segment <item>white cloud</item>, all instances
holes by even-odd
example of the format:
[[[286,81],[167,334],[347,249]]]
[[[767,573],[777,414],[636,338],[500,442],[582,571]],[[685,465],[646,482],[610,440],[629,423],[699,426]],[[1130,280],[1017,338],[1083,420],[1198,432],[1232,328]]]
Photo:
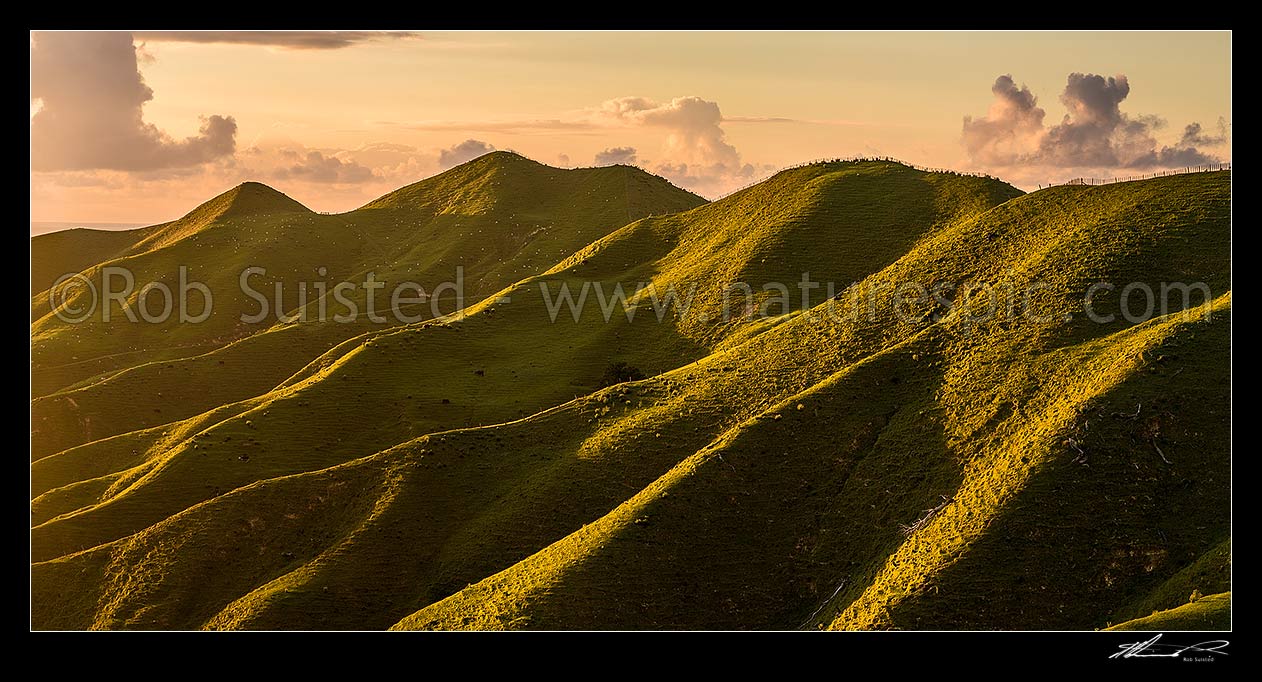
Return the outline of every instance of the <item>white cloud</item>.
[[[755,173],[754,166],[743,162],[740,153],[727,140],[722,126],[723,118],[718,103],[687,95],[662,103],[643,97],[623,97],[605,101],[597,112],[597,118],[609,123],[657,129],[665,134],[658,161],[649,168],[686,188],[712,197],[752,181]]]
[[[482,141],[474,139],[468,139],[460,143],[440,151],[439,156],[439,165],[444,168],[451,168],[496,150],[494,146]]]
[[[36,171],[108,169],[130,171],[146,171],[197,166],[234,154],[237,126],[234,118],[216,115],[202,117],[199,134],[178,141],[143,119],[143,106],[154,97],[138,70],[137,53],[130,33],[108,32],[34,32],[31,37],[31,168]]]
[[[617,147],[607,148],[597,153],[594,158],[594,165],[598,166],[621,165],[636,165],[638,160],[637,155],[637,150],[633,147],[625,146],[623,147]]]
[[[1164,127],[1165,121],[1155,115],[1134,116],[1122,111],[1120,106],[1130,93],[1130,83],[1125,75],[1107,77],[1093,74],[1071,73],[1060,99],[1067,111],[1061,122],[1050,127],[1044,125],[1045,113],[1029,89],[1016,84],[1009,74],[998,77],[992,87],[994,101],[985,118],[964,117],[961,142],[972,161],[985,167],[1020,169],[1025,172],[1069,169],[1075,171],[1167,168],[1215,163],[1219,157],[1202,150],[1227,143],[1226,122],[1220,121],[1220,135],[1206,135],[1198,122],[1186,126],[1180,140],[1173,145],[1159,145],[1154,133]]]

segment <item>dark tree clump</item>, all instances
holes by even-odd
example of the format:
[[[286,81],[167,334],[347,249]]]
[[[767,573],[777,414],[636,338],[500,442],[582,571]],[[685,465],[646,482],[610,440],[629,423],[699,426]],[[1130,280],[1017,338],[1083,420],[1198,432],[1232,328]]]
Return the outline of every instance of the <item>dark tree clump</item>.
[[[599,382],[599,388],[603,388],[627,382],[641,380],[646,378],[645,374],[639,369],[623,361],[617,361],[610,364],[606,369]]]

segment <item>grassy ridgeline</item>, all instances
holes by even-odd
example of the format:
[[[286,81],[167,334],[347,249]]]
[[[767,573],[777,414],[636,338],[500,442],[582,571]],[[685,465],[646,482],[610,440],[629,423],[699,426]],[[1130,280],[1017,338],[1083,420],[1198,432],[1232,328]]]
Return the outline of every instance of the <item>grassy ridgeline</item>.
[[[917,239],[978,214],[1017,191],[991,180],[924,173],[896,164],[824,164],[787,172],[757,188],[690,212],[636,222],[585,249],[544,275],[524,281],[504,291],[512,305],[478,305],[464,319],[391,329],[348,341],[325,355],[270,394],[145,433],[139,448],[134,435],[104,440],[39,460],[35,465],[36,555],[46,559],[124,536],[195,503],[257,480],[319,468],[363,456],[425,433],[513,420],[593,391],[611,359],[623,359],[655,375],[705,356],[723,337],[755,322],[744,316],[722,323],[704,324],[697,319],[708,311],[713,321],[723,298],[712,279],[716,252],[727,258],[721,265],[736,274],[757,267],[767,281],[796,282],[800,265],[821,273],[829,262],[851,282],[883,267]],[[617,313],[606,323],[599,305],[587,305],[579,322],[564,314],[553,324],[539,284],[582,286],[585,281],[627,285],[646,280],[663,289],[700,282],[693,307],[703,312],[659,323],[650,309],[630,320]],[[896,248],[855,250],[847,236],[887,231]],[[768,271],[763,254],[780,250],[803,255],[795,262],[782,257],[779,271]],[[888,190],[892,186],[908,196],[904,212],[894,211]],[[754,211],[764,227],[761,239],[750,238],[749,216]]]
[[[477,305],[466,318],[378,332],[341,344],[274,391],[172,424],[95,443],[39,460],[33,553],[36,627],[588,627],[1093,628],[1155,590],[1226,536],[1228,469],[1229,173],[1206,174],[1090,188],[1062,187],[1024,196],[999,183],[870,163],[809,165],[692,212],[635,222],[509,289],[512,303]],[[601,322],[598,310],[576,323],[542,323],[538,282],[686,282],[707,277],[791,281],[804,269],[836,281],[1044,282],[1037,305],[1056,322],[973,321],[966,305],[942,315],[897,316],[885,300],[872,319],[837,314],[860,299],[818,300],[773,322]],[[1081,294],[1092,281],[1179,281],[1206,280],[1217,297],[1213,308],[1144,323],[1099,325],[1081,319]],[[592,392],[613,358],[647,369],[649,379]],[[702,297],[700,310],[716,311],[722,302]]]
[[[1107,629],[1118,631],[1227,631],[1232,629],[1231,614],[1231,593],[1227,592],[1201,597],[1183,605],[1119,624]]]
[[[334,216],[315,214],[277,191],[249,182],[215,198],[174,223],[125,233],[139,240],[126,250],[84,270],[100,286],[100,270],[106,264],[133,270],[137,282],[164,281],[176,289],[178,266],[188,266],[191,279],[205,282],[215,296],[215,314],[203,323],[128,324],[115,309],[116,321],[67,324],[49,313],[47,291],[33,297],[32,354],[37,398],[33,405],[33,455],[40,457],[101,438],[169,423],[267,392],[333,346],[357,335],[399,324],[397,319],[380,325],[365,317],[347,325],[326,319],[345,310],[335,300],[317,301],[314,287],[309,290],[309,322],[280,323],[274,315],[256,324],[241,323],[240,315],[257,313],[260,304],[240,291],[239,273],[248,266],[265,267],[269,275],[251,279],[250,286],[274,300],[274,283],[283,284],[286,315],[298,315],[298,282],[362,282],[369,272],[383,282],[417,281],[429,291],[455,278],[461,266],[467,305],[539,271],[637,217],[677,212],[704,203],[701,199],[641,170],[623,166],[572,170],[550,168],[507,152],[496,152],[387,195],[358,210]],[[81,235],[56,234],[32,239],[34,254],[71,273],[80,267],[58,253],[98,253]],[[346,296],[365,311],[364,290],[359,288]],[[410,308],[406,314],[429,316],[432,304]],[[443,300],[440,313],[455,310],[455,300]],[[200,313],[200,298],[193,294],[190,314]],[[378,313],[387,312],[388,303],[378,303]],[[325,305],[325,321],[317,312]]]

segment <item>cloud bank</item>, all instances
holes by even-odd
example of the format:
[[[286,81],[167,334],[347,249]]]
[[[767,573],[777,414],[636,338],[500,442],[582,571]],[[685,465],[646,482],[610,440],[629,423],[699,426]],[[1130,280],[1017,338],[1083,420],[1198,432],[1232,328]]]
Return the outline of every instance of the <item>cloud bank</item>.
[[[717,102],[690,95],[659,102],[645,97],[620,97],[588,108],[563,112],[560,117],[469,121],[425,121],[389,125],[429,132],[452,131],[451,147],[421,149],[394,141],[380,141],[354,148],[311,147],[281,134],[285,127],[279,121],[266,131],[247,131],[252,141],[239,143],[236,120],[225,114],[205,114],[198,134],[178,139],[144,119],[144,106],[155,98],[139,68],[155,60],[142,41],[256,45],[298,50],[332,50],[369,42],[410,37],[414,34],[363,31],[337,32],[148,31],[144,32],[32,32],[31,37],[31,151],[32,197],[41,196],[64,212],[69,188],[97,188],[126,199],[127,206],[109,206],[103,197],[94,197],[93,212],[104,206],[116,214],[139,212],[142,206],[174,205],[246,180],[273,181],[299,196],[308,191],[330,201],[351,202],[396,188],[494,151],[497,147],[481,138],[533,134],[594,136],[610,146],[587,147],[596,165],[635,164],[700,194],[715,197],[749,183],[771,166],[747,164],[726,135],[724,123],[781,124],[792,120],[773,117],[723,117]],[[570,155],[552,151],[561,166],[571,166]],[[1188,135],[1210,135],[1199,128]]]
[[[143,171],[194,166],[234,154],[237,127],[233,117],[217,115],[203,116],[199,134],[179,141],[143,120],[142,107],[154,96],[138,71],[136,51],[129,33],[97,32],[68,33],[38,32],[31,36],[31,97],[34,111],[30,120],[31,170],[46,171],[102,169]]]
[[[496,150],[495,147],[485,142],[474,139],[468,139],[460,143],[440,151],[439,156],[439,165],[445,169],[459,165]]]
[[[373,170],[353,160],[343,160],[335,156],[325,156],[322,152],[312,150],[303,155],[291,150],[284,150],[281,155],[293,161],[287,165],[282,165],[273,172],[274,177],[282,179],[293,179],[319,183],[334,183],[349,184],[365,182],[376,179]]]
[[[636,148],[628,146],[618,147],[607,148],[595,154],[594,161],[594,166],[627,165],[635,165],[637,162],[637,152]]]
[[[1151,169],[1198,165],[1219,162],[1219,157],[1202,149],[1222,145],[1227,142],[1226,123],[1220,119],[1218,135],[1207,135],[1198,122],[1189,124],[1178,142],[1173,145],[1160,145],[1153,133],[1166,125],[1161,118],[1149,115],[1133,116],[1122,111],[1120,105],[1130,93],[1130,84],[1125,75],[1106,77],[1093,74],[1071,73],[1060,99],[1067,111],[1060,123],[1050,126],[1044,125],[1045,111],[1039,107],[1037,97],[1024,85],[1018,86],[1010,75],[999,76],[991,88],[994,100],[987,114],[982,118],[964,117],[961,143],[974,163],[993,168],[1038,167],[1049,169]]]

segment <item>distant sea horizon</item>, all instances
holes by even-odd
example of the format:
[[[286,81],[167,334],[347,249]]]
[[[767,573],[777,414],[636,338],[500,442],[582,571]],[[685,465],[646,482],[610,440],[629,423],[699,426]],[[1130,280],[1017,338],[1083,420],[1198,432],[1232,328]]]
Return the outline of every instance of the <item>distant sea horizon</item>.
[[[35,236],[69,229],[82,228],[104,230],[124,230],[156,224],[158,222],[144,223],[104,222],[62,221],[31,221],[31,237]]]

